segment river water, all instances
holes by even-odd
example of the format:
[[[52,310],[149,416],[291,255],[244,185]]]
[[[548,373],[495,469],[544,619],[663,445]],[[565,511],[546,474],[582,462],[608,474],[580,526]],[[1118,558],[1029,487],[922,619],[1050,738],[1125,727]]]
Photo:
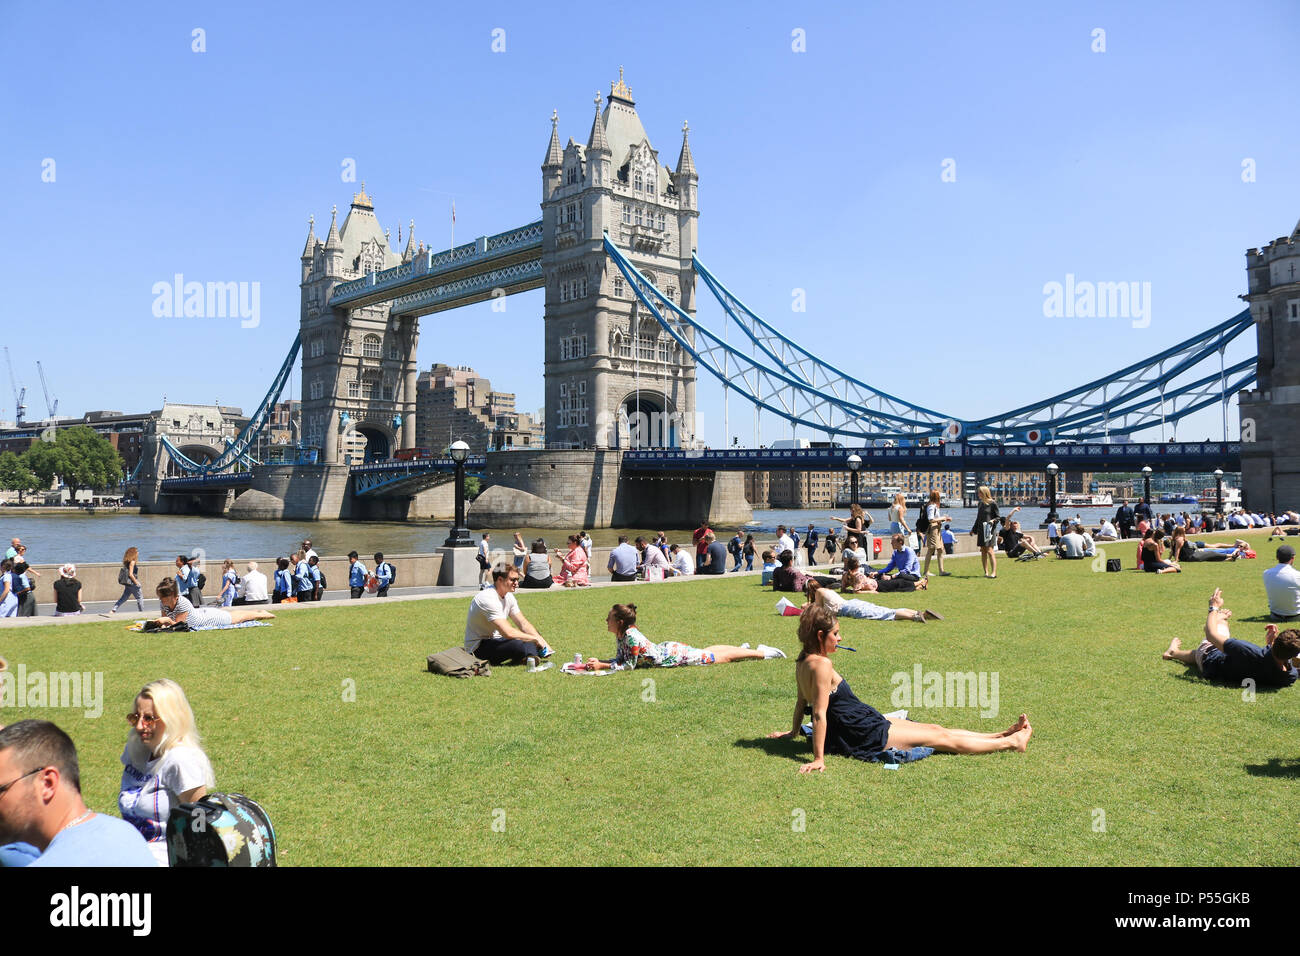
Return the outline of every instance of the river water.
[[[380,550],[388,554],[431,552],[442,545],[449,531],[448,524],[435,522],[257,522],[193,516],[154,516],[102,513],[93,516],[71,511],[65,515],[23,515],[5,508],[0,514],[0,541],[18,536],[29,546],[28,560],[40,564],[119,561],[127,547],[138,547],[142,560],[167,560],[202,549],[211,560],[273,557],[293,551],[307,537],[322,555],[342,555],[353,549],[366,557]],[[830,525],[829,514],[847,517],[847,510],[759,510],[745,531],[768,536],[780,523],[804,531],[811,522],[822,536]],[[615,545],[619,533],[637,534],[665,530],[670,541],[689,542],[691,529],[593,529],[591,533],[596,546]],[[977,512],[970,508],[950,508],[943,511],[953,517],[953,531],[969,532]],[[528,542],[540,535],[551,548],[563,546],[567,531],[519,529]],[[1025,508],[1016,516],[1026,530],[1036,530],[1046,518],[1046,508]],[[1092,526],[1115,511],[1115,507],[1070,509]],[[493,548],[509,547],[515,528],[490,531]],[[873,534],[888,531],[885,509],[871,510]],[[737,529],[721,525],[714,529],[724,541]],[[915,521],[916,508],[909,510],[909,520]],[[1156,505],[1156,511],[1174,510]],[[477,543],[481,531],[472,533]]]

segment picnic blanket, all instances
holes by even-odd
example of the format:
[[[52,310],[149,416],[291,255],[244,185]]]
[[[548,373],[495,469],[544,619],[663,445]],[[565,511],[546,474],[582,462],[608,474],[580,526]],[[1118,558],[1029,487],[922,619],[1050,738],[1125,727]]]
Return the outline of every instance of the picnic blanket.
[[[561,668],[561,672],[567,674],[577,676],[604,676],[614,672],[608,669],[596,670],[587,670],[585,666],[581,667],[571,662],[567,662]]]
[[[246,621],[237,624],[221,625],[213,625],[196,627],[192,626],[188,627],[188,631],[199,631],[267,626],[271,626],[270,621]],[[140,620],[134,622],[126,627],[127,631],[139,632],[144,630],[145,620]],[[154,633],[167,633],[168,628]]]

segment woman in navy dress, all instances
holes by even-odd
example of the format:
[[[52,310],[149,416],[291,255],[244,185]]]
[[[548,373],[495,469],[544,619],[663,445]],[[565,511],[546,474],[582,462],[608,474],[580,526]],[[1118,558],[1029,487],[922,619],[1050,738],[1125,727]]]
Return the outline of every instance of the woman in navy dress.
[[[814,605],[805,609],[800,618],[799,635],[803,649],[796,666],[798,693],[792,730],[767,735],[774,739],[792,739],[800,734],[806,706],[812,704],[813,760],[799,766],[799,772],[824,771],[824,755],[828,753],[867,759],[886,749],[908,750],[922,745],[946,753],[975,754],[1006,750],[1025,751],[1033,731],[1024,713],[1009,729],[999,733],[983,733],[884,717],[881,713],[856,698],[847,682],[835,670],[828,656],[835,652],[840,641],[838,621],[827,609]]]

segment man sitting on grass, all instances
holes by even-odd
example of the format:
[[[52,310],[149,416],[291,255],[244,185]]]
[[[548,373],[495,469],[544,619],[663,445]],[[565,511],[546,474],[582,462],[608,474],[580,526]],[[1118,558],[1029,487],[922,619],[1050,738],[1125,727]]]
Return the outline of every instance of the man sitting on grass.
[[[802,593],[807,576],[793,567],[795,553],[793,549],[782,551],[778,559],[779,565],[772,573],[772,590],[781,592]]]
[[[902,533],[891,536],[892,557],[890,561],[880,572],[870,571],[866,574],[877,581],[879,591],[884,592],[898,591],[909,592],[927,587],[927,579],[921,577],[918,557],[907,545]]]
[[[1300,631],[1289,629],[1279,632],[1275,624],[1265,626],[1265,647],[1230,638],[1227,621],[1232,611],[1224,609],[1221,589],[1216,589],[1210,600],[1205,629],[1206,638],[1197,649],[1190,651],[1182,649],[1180,638],[1174,637],[1161,658],[1195,666],[1200,674],[1209,680],[1240,687],[1247,678],[1254,681],[1256,686],[1286,688],[1297,680],[1297,660],[1300,656]]]
[[[550,646],[521,612],[513,592],[517,589],[523,574],[510,563],[501,562],[492,567],[493,587],[480,590],[469,604],[464,641],[464,649],[490,664],[521,663],[528,657],[549,657],[552,652]]]

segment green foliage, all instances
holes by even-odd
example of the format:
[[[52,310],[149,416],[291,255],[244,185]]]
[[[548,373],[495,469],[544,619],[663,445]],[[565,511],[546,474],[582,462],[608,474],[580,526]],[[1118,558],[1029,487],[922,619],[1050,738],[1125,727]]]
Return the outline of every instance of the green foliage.
[[[924,671],[999,673],[1000,711],[987,719],[971,707],[907,705],[913,719],[984,731],[1002,731],[1024,710],[1036,729],[1028,751],[966,758],[939,754],[896,771],[831,755],[824,775],[796,773],[811,754],[807,743],[765,739],[790,727],[795,694],[796,619],[778,617],[757,576],[517,594],[524,613],[555,645],[557,661],[614,652],[603,620],[612,603],[633,600],[646,635],[695,644],[762,642],[781,647],[791,659],[580,677],[499,666],[490,677],[455,681],[425,672],[425,655],[461,644],[468,597],[407,602],[355,601],[344,607],[279,608],[272,627],[225,631],[196,654],[193,635],[159,636],[143,644],[118,621],[6,630],[4,656],[32,671],[103,671],[103,719],[88,718],[78,707],[46,712],[77,742],[87,803],[115,815],[125,729],[120,719],[140,685],[165,674],[185,687],[221,790],[243,792],[263,803],[274,822],[286,865],[670,865],[898,866],[1279,865],[1296,859],[1295,795],[1300,687],[1244,699],[1242,689],[1212,685],[1159,658],[1172,635],[1195,647],[1214,586],[1224,587],[1235,637],[1263,643],[1263,560],[1189,567],[1182,575],[1094,574],[1089,561],[999,562],[997,581],[982,579],[978,558],[960,558],[926,593],[872,596],[881,605],[934,608],[947,619],[923,625],[845,620],[835,666],[860,698],[884,711],[893,709],[894,675]],[[1104,546],[1132,568],[1135,542]]]
[[[25,493],[39,490],[42,486],[42,482],[30,468],[24,456],[20,456],[12,452],[6,451],[0,455],[0,488],[17,491],[19,495],[19,502],[23,504]]]
[[[469,475],[465,477],[465,495],[467,499],[472,500],[478,497],[481,492],[481,479],[477,476]]]
[[[56,430],[53,435],[53,441],[39,440],[23,456],[28,468],[47,487],[57,478],[61,479],[74,494],[81,488],[101,489],[117,486],[123,479],[122,460],[110,442],[100,436],[90,427],[82,425]]]

